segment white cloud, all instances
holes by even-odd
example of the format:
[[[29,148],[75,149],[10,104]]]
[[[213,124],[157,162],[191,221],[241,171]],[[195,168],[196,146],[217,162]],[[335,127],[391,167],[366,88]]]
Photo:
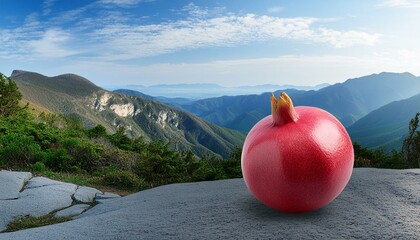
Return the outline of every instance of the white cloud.
[[[405,8],[420,8],[420,1],[418,0],[386,0],[379,4],[377,5],[379,6],[384,7],[388,7]]]
[[[260,16],[253,14],[248,14],[241,16],[232,15],[227,16],[208,18],[197,18],[172,22],[168,22],[152,25],[134,25],[120,24],[108,25],[93,32],[92,37],[103,43],[109,56],[120,59],[126,59],[139,58],[147,56],[154,56],[186,49],[192,49],[213,46],[232,46],[249,42],[274,40],[277,39],[286,39],[319,43],[325,43],[337,48],[350,47],[356,45],[374,45],[379,39],[380,35],[357,31],[340,31],[324,28],[317,28],[313,26],[319,19],[306,17],[294,18],[283,18],[267,16]]]
[[[198,18],[203,17],[207,15],[208,15],[209,11],[207,8],[202,8],[198,6],[193,3],[189,3],[181,9],[181,11],[188,12],[192,17],[196,17]]]
[[[373,46],[380,40],[380,35],[361,31],[349,30],[345,31],[316,26],[321,24],[326,25],[325,19],[306,17],[285,18],[263,15],[250,14],[240,15],[232,13],[226,13],[224,9],[218,8],[212,9],[199,7],[191,3],[185,6],[182,11],[187,13],[187,18],[150,24],[144,24],[138,19],[134,19],[121,11],[105,7],[101,8],[101,4],[130,6],[146,0],[102,0],[72,10],[63,12],[57,17],[52,17],[46,22],[41,22],[36,13],[29,15],[24,25],[15,29],[0,29],[0,55],[12,57],[19,55],[29,58],[49,57],[56,58],[71,56],[77,53],[89,57],[93,60],[102,60],[113,61],[142,58],[193,49],[211,47],[234,47],[251,43],[278,40],[286,40],[317,44],[321,43],[337,48],[344,48],[361,45],[366,46]],[[45,0],[44,6],[51,7],[53,0]],[[93,11],[98,15],[89,15]],[[102,11],[96,11],[98,7]],[[56,26],[67,26],[60,28]]]
[[[76,54],[76,51],[68,50],[63,46],[70,38],[69,34],[63,31],[56,29],[50,29],[43,33],[43,35],[40,39],[27,41],[28,48],[34,53],[32,57],[39,58],[58,58],[65,57]]]
[[[380,35],[378,34],[371,34],[364,32],[351,30],[349,31],[338,31],[324,28],[320,28],[317,32],[313,34],[314,38],[314,41],[324,42],[332,45],[337,48],[341,48],[350,47],[354,45],[364,45],[371,46],[378,42]]]

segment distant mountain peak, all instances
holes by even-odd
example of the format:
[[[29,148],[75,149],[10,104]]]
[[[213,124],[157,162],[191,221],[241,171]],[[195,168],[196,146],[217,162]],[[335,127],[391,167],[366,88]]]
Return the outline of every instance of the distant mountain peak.
[[[11,76],[10,77],[12,78],[24,73],[28,73],[28,71],[18,70],[13,70]]]
[[[34,72],[27,71],[21,70],[13,70],[11,77],[14,80],[22,83],[23,84],[31,85],[44,88],[53,90],[59,92],[79,96],[84,96],[92,94],[94,92],[102,89],[87,79],[78,75],[74,74],[65,74],[57,76],[52,77],[48,77],[38,73]]]

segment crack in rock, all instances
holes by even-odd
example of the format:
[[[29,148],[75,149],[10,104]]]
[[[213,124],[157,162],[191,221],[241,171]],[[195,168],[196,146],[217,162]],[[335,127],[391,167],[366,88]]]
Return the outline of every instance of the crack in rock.
[[[30,186],[25,189],[34,189],[43,187],[54,186],[59,186],[64,184],[54,183],[53,183],[51,184],[40,185],[38,186],[39,185],[34,186]]]

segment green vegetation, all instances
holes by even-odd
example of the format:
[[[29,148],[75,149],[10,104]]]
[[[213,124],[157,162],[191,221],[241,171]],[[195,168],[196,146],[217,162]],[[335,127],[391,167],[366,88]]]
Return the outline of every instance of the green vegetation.
[[[34,115],[23,109],[15,115],[6,117],[0,117],[0,168],[25,169],[44,174],[51,172],[60,173],[69,173],[79,175],[91,175],[97,178],[96,184],[134,191],[169,183],[219,179],[235,177],[240,177],[240,156],[237,152],[234,158],[223,160],[211,156],[200,158],[196,157],[191,151],[177,151],[168,143],[161,141],[144,141],[141,137],[133,139],[126,136],[122,127],[114,134],[109,134],[99,125],[91,129],[83,129],[77,119],[71,119],[58,115],[46,114]],[[232,170],[233,166],[238,167]]]
[[[419,168],[420,166],[420,130],[418,130],[419,124],[419,119],[420,113],[417,113],[413,119],[411,119],[409,126],[409,132],[408,136],[404,141],[403,147],[403,151],[404,159],[408,166],[408,167],[415,168]]]
[[[354,143],[355,161],[355,167],[367,167],[390,168],[396,169],[411,168],[420,168],[420,131],[418,130],[419,118],[420,113],[417,113],[414,118],[410,120],[409,127],[409,132],[408,136],[404,141],[403,146],[401,151],[393,150],[389,154],[383,149],[370,149],[363,147],[357,143]]]
[[[17,219],[9,223],[6,230],[2,231],[5,232],[12,232],[21,230],[29,228],[39,227],[58,223],[65,222],[71,220],[71,217],[61,217],[57,218],[52,214],[47,214],[49,215],[41,216],[42,217],[25,216]]]
[[[17,111],[19,102],[21,100],[22,96],[20,92],[18,91],[18,87],[14,81],[11,81],[7,78],[1,73],[0,74],[0,116],[11,116]]]
[[[162,140],[146,141],[141,137],[137,138],[127,137],[125,128],[119,128],[117,132],[110,135],[102,125],[98,125],[90,129],[85,129],[80,119],[73,117],[66,117],[62,115],[30,112],[28,108],[19,108],[17,104],[21,98],[17,88],[8,86],[16,86],[13,81],[2,76],[5,88],[13,89],[2,95],[2,97],[14,96],[17,100],[14,105],[4,105],[7,113],[0,116],[0,168],[4,168],[30,171],[57,179],[73,182],[78,184],[102,187],[110,187],[125,191],[135,191],[170,183],[222,179],[236,177],[241,177],[240,164],[240,149],[236,148],[228,159],[222,159],[212,156],[207,156],[199,158],[190,151],[178,151],[169,143]],[[13,108],[12,112],[9,108]]]

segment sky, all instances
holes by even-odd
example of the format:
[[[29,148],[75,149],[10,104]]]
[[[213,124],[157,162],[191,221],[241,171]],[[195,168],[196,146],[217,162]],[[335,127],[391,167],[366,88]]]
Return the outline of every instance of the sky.
[[[320,1],[304,0],[284,1],[267,0],[263,1],[247,0],[212,1],[206,0],[185,1],[181,0],[30,0],[0,0],[0,72],[9,76],[14,69],[33,71],[50,77],[66,73],[74,73],[87,78],[99,86],[107,87],[137,84],[142,85],[192,83],[213,83],[228,87],[266,84],[312,86],[323,83],[343,82],[348,79],[383,72],[410,72],[416,76],[420,75],[420,0],[326,0]]]

